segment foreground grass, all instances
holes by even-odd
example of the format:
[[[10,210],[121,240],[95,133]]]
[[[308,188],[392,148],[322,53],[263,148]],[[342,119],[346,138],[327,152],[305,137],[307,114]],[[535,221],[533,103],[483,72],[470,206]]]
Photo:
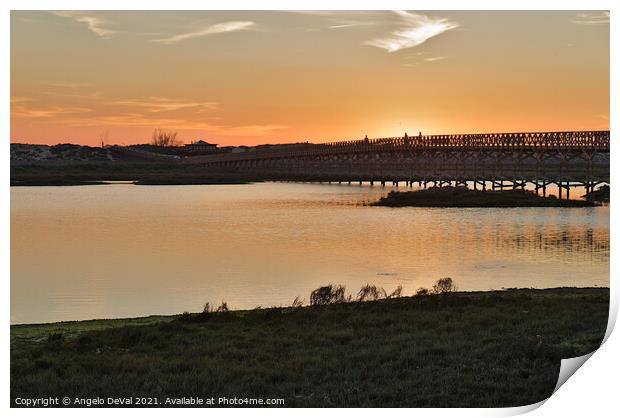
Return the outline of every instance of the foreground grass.
[[[368,302],[344,303],[312,307],[278,308],[121,320],[75,322],[44,325],[11,326],[11,398],[55,396],[90,397],[124,396],[173,397],[191,396],[284,398],[287,406],[317,406],[500,407],[524,405],[543,400],[551,394],[556,383],[561,359],[585,354],[598,348],[605,332],[608,315],[609,289],[563,289],[515,290],[407,297]]]
[[[393,191],[373,204],[375,206],[403,207],[407,206],[420,207],[580,207],[599,206],[597,202],[590,200],[570,200],[539,196],[532,192],[523,190],[476,191],[463,187],[448,187],[434,187],[422,190],[402,192]]]

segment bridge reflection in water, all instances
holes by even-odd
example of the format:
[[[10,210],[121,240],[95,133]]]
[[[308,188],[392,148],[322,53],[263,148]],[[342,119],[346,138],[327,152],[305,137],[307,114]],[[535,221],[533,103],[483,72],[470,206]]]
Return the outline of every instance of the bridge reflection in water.
[[[570,198],[570,187],[584,187],[587,193],[602,183],[609,183],[610,131],[571,131],[563,132],[506,133],[450,135],[423,135],[335,142],[317,144],[303,143],[251,149],[245,152],[217,154],[185,158],[185,163],[202,164],[209,168],[249,174],[270,180],[337,182],[367,182],[380,184],[405,182],[409,186],[416,184],[420,187],[473,184],[473,188],[488,189],[524,188],[530,186],[538,193],[546,196],[548,185],[558,187],[559,197]]]

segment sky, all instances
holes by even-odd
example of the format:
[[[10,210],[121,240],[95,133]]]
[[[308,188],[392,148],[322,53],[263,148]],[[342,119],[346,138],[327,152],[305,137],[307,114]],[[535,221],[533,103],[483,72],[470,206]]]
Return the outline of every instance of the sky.
[[[11,20],[11,142],[50,144],[71,142],[85,145],[147,143],[155,128],[177,131],[179,140],[188,143],[200,138],[223,146],[306,141],[317,142],[418,134],[588,130],[609,130],[610,73],[609,12],[594,11],[296,11],[91,11],[12,11]]]

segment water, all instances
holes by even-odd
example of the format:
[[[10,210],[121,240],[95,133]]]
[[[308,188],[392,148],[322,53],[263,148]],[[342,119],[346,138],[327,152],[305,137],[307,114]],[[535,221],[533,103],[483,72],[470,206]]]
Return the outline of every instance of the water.
[[[609,286],[609,208],[533,208],[495,209],[389,208],[361,206],[385,193],[389,188],[348,185],[266,183],[249,185],[180,186],[136,186],[128,184],[61,187],[11,187],[11,323],[31,323],[168,314],[200,310],[206,300],[216,305],[225,300],[234,309],[289,305],[298,294],[307,299],[311,290],[326,283],[341,283],[354,292],[367,283],[383,286],[389,291],[401,284],[408,295],[421,286],[429,287],[440,277],[451,276],[461,290],[484,290],[511,287]]]

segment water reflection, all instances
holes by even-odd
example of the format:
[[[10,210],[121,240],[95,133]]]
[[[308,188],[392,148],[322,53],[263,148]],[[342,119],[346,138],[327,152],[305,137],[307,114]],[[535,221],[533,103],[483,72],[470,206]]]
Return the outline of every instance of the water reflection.
[[[362,202],[374,200],[391,188],[282,183],[222,186],[136,186],[124,184],[101,186],[11,188],[11,320],[16,323],[173,313],[198,309],[206,300],[216,304],[225,299],[233,309],[288,304],[298,295],[307,296],[312,289],[327,283],[342,283],[354,290],[369,282],[391,289],[402,283],[405,293],[413,293],[418,286],[428,286],[439,277],[452,276],[462,290],[488,289],[508,287],[607,286],[609,282],[609,208],[546,208],[486,209],[390,208],[359,206]]]

